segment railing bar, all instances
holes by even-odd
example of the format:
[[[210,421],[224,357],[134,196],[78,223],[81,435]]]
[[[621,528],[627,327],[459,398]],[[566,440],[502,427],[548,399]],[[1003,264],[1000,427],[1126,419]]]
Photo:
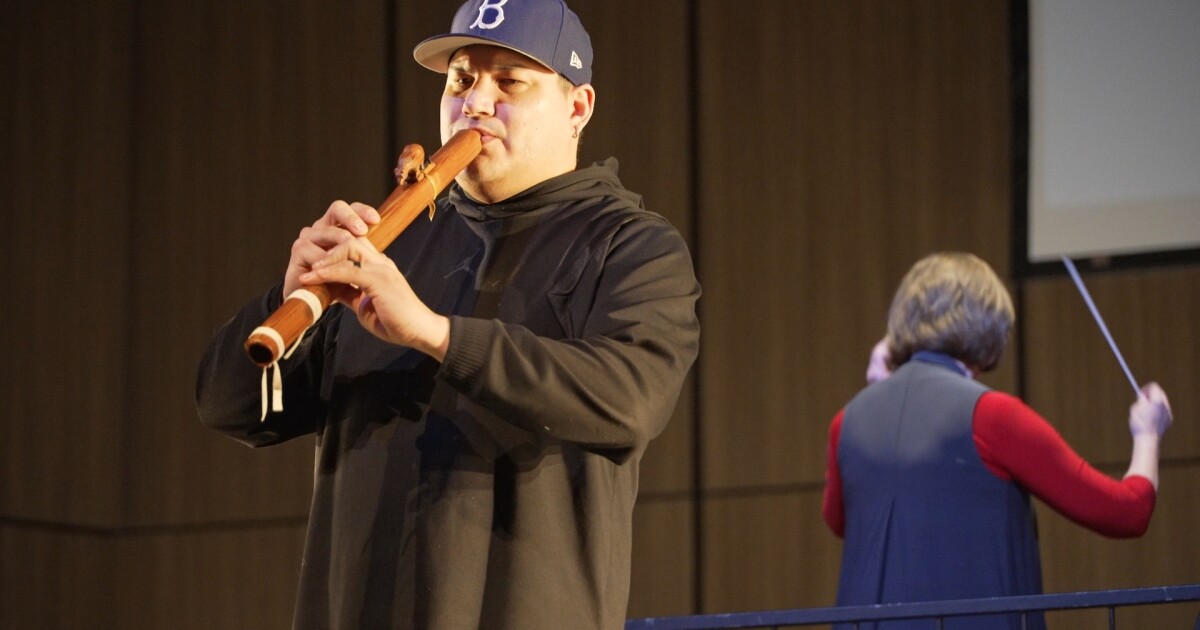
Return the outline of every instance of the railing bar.
[[[1115,619],[1115,606],[1109,606],[1108,609],[1109,630],[1115,630],[1116,626]]]
[[[937,626],[938,630],[944,630],[944,617],[940,616],[937,619]]]
[[[1021,630],[1028,630],[1028,613],[1023,612],[1020,617],[1021,623]]]
[[[1132,605],[1165,604],[1200,601],[1200,583],[1106,591],[1082,592],[896,604],[886,604],[840,607],[746,612],[740,613],[637,619],[627,620],[629,630],[641,628],[648,630],[715,630],[737,628],[769,628],[776,625],[776,630],[797,625],[844,623],[858,630],[867,622],[918,618],[941,619],[1000,614],[1020,614],[1025,628],[1033,624],[1029,615],[1043,614],[1049,611],[1088,608],[1109,608],[1115,630],[1115,609]],[[1200,630],[1199,624],[1192,630]]]

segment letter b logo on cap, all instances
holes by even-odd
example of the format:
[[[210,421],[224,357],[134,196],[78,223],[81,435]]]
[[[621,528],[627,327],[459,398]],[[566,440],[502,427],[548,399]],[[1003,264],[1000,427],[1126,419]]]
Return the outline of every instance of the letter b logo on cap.
[[[469,28],[491,29],[497,27],[504,21],[505,17],[503,7],[507,0],[484,0],[480,4],[476,20],[471,24]],[[485,21],[488,9],[494,9],[494,19],[491,21]]]
[[[574,86],[590,82],[593,51],[589,37],[577,15],[567,7],[564,0],[464,0],[453,16],[450,32],[428,38],[415,47],[413,53],[417,62],[434,71],[446,73],[450,55],[455,51],[472,44],[500,46],[524,55],[567,78]]]

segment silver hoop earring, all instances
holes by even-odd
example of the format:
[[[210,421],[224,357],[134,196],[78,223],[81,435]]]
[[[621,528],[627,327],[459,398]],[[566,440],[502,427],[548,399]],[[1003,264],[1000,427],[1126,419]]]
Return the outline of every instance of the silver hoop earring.
[[[574,127],[573,130],[573,135],[571,136],[573,139],[578,138],[578,131],[579,133],[578,127]]]

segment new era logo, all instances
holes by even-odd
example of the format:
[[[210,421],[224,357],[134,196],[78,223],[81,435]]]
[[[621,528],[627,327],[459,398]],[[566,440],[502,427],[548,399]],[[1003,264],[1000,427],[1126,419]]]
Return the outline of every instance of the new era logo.
[[[569,64],[573,67],[578,69],[582,69],[582,62],[580,58],[575,51],[572,51],[570,60]]]

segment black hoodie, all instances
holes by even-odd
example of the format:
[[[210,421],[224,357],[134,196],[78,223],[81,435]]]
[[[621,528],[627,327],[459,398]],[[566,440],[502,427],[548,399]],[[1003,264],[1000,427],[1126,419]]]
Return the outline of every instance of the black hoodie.
[[[200,365],[196,394],[203,423],[249,445],[264,446],[315,432],[318,445],[314,492],[294,628],[541,629],[623,628],[628,595],[632,520],[641,454],[666,425],[699,345],[695,303],[701,293],[684,240],[665,219],[644,209],[640,197],[622,187],[612,159],[546,181],[502,203],[481,206],[453,185],[431,222],[419,218],[386,249],[419,297],[436,312],[451,316],[451,340],[443,364],[411,349],[385,343],[362,329],[355,317],[336,306],[311,330],[293,357],[283,361],[285,407],[260,423],[259,373],[241,352],[241,342],[281,301],[278,287],[246,307],[217,333]]]

